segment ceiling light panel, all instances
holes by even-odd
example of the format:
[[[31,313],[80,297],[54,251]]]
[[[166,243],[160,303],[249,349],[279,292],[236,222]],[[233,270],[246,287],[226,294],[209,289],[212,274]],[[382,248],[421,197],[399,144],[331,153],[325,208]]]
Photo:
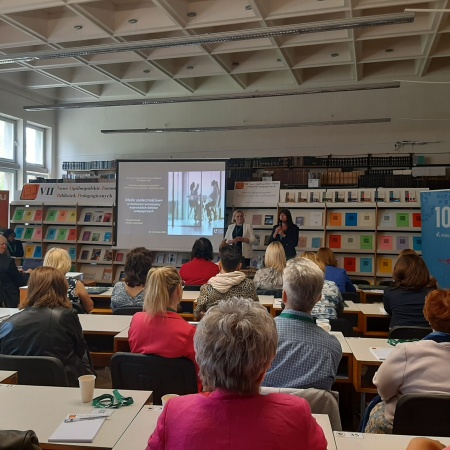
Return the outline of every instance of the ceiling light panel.
[[[396,59],[409,59],[422,57],[424,53],[424,47],[425,41],[419,36],[410,36],[406,37],[401,37],[385,39],[379,39],[361,42],[360,62],[371,62]],[[391,52],[386,52],[386,48],[395,50]]]
[[[317,45],[302,47],[298,47],[289,51],[294,68],[321,66],[332,64],[343,64],[352,62],[351,52],[348,43],[335,43],[337,44]],[[334,53],[339,53],[339,56],[332,58],[330,55]]]

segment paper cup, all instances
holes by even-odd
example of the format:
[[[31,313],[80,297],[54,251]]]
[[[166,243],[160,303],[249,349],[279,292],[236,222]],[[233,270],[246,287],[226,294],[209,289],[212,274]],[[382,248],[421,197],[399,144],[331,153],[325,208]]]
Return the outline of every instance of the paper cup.
[[[330,332],[331,330],[331,326],[329,322],[329,320],[324,319],[320,320],[320,319],[316,321],[317,325],[319,326],[327,332]]]
[[[83,375],[83,376],[78,377],[81,394],[81,401],[84,403],[90,402],[93,400],[94,394],[95,381],[96,377],[95,375]]]
[[[165,407],[166,403],[172,398],[174,397],[178,397],[180,395],[176,394],[166,394],[161,397],[162,402],[162,406]]]

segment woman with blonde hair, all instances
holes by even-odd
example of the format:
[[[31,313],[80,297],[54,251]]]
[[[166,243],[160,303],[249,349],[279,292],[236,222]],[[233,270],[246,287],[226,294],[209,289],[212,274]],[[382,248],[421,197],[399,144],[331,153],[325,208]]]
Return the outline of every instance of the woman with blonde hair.
[[[134,314],[128,334],[131,353],[152,354],[168,358],[187,357],[195,364],[198,374],[198,368],[195,361],[195,354],[193,340],[196,329],[177,314],[177,306],[181,302],[183,294],[183,282],[175,267],[158,267],[150,270],[147,276],[144,298],[143,311]]]
[[[32,271],[28,284],[28,296],[23,311],[2,322],[0,328],[0,353],[7,355],[32,356],[52,356],[59,359],[63,363],[69,386],[78,386],[78,377],[85,374],[94,373],[87,356],[87,351],[79,318],[71,309],[72,305],[67,296],[67,282],[61,270],[50,267],[39,267]]]
[[[312,316],[318,319],[332,319],[337,318],[339,314],[343,312],[344,304],[343,299],[338,287],[334,281],[324,280],[324,284],[322,290],[322,297],[314,306],[311,313]],[[301,254],[300,257],[303,257],[312,261],[325,273],[325,264],[314,252],[308,251]]]
[[[286,255],[283,247],[280,242],[274,241],[268,245],[265,254],[265,260],[264,258],[265,267],[256,272],[253,280],[257,289],[282,289],[282,283],[283,285],[282,277],[283,271],[286,265]]]
[[[322,260],[325,265],[325,279],[331,281],[335,282],[339,289],[341,293],[346,292],[356,292],[356,289],[350,279],[345,269],[338,268],[338,263],[336,258],[333,252],[330,248],[326,247],[322,247],[317,251],[317,255],[321,261]]]
[[[94,304],[87,291],[83,283],[75,278],[70,277],[66,277],[68,284],[67,296],[72,303],[81,306],[85,313],[90,313],[94,307]],[[45,266],[52,267],[62,272],[65,277],[68,271],[69,272],[72,266],[72,261],[66,249],[54,247],[46,252],[43,265]]]
[[[232,217],[232,223],[228,227],[225,236],[226,243],[230,245],[235,245],[239,247],[243,256],[246,268],[250,265],[250,261],[253,256],[252,244],[256,241],[256,238],[251,224],[245,223],[245,213],[241,210],[235,210]]]

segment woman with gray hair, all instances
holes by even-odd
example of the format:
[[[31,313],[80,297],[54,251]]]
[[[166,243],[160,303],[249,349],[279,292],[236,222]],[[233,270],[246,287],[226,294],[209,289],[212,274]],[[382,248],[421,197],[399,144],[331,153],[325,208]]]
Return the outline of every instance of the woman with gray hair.
[[[168,450],[201,449],[209,448],[241,450],[255,448],[275,450],[289,448],[295,449],[324,450],[328,446],[322,430],[311,414],[308,403],[304,399],[284,394],[259,395],[260,384],[275,355],[277,344],[277,333],[273,319],[262,305],[250,299],[231,298],[209,309],[198,325],[194,340],[197,362],[200,368],[200,376],[207,392],[173,398],[167,403],[158,421],[157,427],[149,440],[147,450],[164,449]]]

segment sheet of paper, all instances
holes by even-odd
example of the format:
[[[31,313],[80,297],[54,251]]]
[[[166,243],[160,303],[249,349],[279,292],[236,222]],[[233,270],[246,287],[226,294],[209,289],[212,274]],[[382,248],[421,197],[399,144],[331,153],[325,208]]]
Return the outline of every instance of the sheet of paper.
[[[389,355],[392,350],[392,348],[376,347],[371,347],[370,350],[373,355],[380,361],[384,361]]]
[[[106,419],[104,417],[90,420],[82,420],[70,422],[62,422],[48,440],[50,442],[75,442],[88,443],[93,441],[100,428]]]

